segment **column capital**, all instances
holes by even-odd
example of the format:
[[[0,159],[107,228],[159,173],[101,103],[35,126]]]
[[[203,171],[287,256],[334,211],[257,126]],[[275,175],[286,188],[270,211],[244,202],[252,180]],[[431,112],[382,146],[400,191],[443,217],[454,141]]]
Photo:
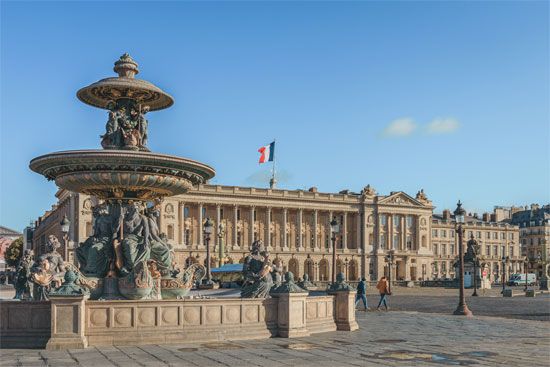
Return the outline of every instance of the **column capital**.
[[[216,207],[217,209],[221,208],[222,204],[218,203],[217,202]]]

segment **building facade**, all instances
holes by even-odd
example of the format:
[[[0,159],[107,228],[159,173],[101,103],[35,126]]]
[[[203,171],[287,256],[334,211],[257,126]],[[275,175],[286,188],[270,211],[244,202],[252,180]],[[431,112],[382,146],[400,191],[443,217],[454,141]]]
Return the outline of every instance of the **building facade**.
[[[507,279],[510,274],[524,272],[524,263],[521,251],[518,226],[504,222],[490,221],[498,214],[486,215],[481,219],[475,214],[465,216],[464,231],[464,251],[466,251],[466,243],[472,237],[476,240],[479,246],[478,258],[480,262],[488,271],[487,275],[492,282],[501,280],[502,274],[502,258],[505,257],[506,261],[505,269]],[[453,214],[448,210],[444,210],[442,214],[433,214],[431,236],[433,259],[433,273],[436,278],[455,278],[455,264],[458,254],[458,236],[456,232],[456,222]]]
[[[512,214],[511,223],[515,225],[519,226],[520,238],[523,250],[523,256],[528,258],[528,271],[536,273],[538,278],[543,275],[543,268],[547,267],[548,260],[550,256],[548,245],[550,242],[550,204],[547,204],[542,207],[533,203],[530,207],[525,207],[525,209]],[[545,274],[548,275],[548,270]]]
[[[336,271],[345,273],[349,279],[356,280],[361,277],[374,280],[387,273],[385,256],[390,249],[395,251],[395,264],[391,278],[401,280],[430,279],[433,259],[430,242],[431,222],[433,207],[422,190],[412,197],[403,192],[393,192],[388,195],[379,195],[369,185],[359,193],[344,191],[338,194],[320,193],[314,188],[307,190],[282,190],[213,185],[202,185],[182,195],[167,198],[162,202],[159,227],[175,250],[177,263],[183,264],[196,261],[205,261],[206,247],[202,233],[202,224],[207,217],[214,221],[216,230],[211,240],[212,266],[219,264],[219,245],[223,242],[224,252],[222,263],[235,263],[241,261],[248,252],[250,244],[255,240],[261,240],[270,251],[272,259],[280,259],[284,268],[301,277],[306,273],[315,281],[326,281],[330,279],[332,250],[330,227],[331,218],[337,217],[341,230],[337,237],[337,252]],[[92,207],[98,203],[93,197],[61,190],[57,193],[58,203],[35,224],[34,247],[37,254],[42,253],[49,233],[62,238],[59,224],[65,214],[71,221],[68,245],[69,260],[73,262],[74,245],[83,242],[93,231]],[[225,228],[223,235],[217,233],[218,223],[223,223]]]

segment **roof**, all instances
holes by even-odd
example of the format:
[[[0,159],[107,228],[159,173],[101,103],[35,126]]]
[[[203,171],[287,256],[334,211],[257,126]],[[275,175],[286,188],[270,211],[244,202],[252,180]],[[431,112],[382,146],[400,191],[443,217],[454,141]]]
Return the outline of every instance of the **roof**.
[[[13,236],[22,236],[22,233],[16,231],[12,229],[2,226],[0,226],[0,236],[8,237]]]
[[[226,264],[221,267],[211,269],[212,274],[213,273],[228,272],[242,272],[243,268],[243,264],[239,263],[237,264]]]

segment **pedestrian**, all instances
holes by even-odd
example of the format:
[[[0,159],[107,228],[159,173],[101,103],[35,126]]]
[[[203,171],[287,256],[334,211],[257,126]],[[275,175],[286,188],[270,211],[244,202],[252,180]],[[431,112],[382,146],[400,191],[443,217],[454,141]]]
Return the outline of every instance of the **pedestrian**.
[[[379,291],[380,295],[380,300],[376,310],[379,311],[382,304],[383,303],[385,307],[385,308],[387,312],[389,308],[387,304],[387,296],[391,294],[389,290],[389,287],[388,282],[385,276],[383,276],[378,283],[376,287]]]
[[[366,280],[363,276],[359,282],[357,287],[357,291],[355,299],[355,306],[357,310],[357,304],[361,299],[364,305],[364,311],[365,311],[369,310],[367,301],[366,292]]]

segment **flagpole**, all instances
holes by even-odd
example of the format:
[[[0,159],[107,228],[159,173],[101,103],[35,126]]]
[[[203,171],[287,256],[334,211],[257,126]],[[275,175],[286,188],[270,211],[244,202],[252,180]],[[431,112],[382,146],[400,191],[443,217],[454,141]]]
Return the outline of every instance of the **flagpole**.
[[[272,189],[274,188],[276,183],[275,176],[275,156],[273,152],[273,158],[272,173],[272,177],[270,181],[270,188]],[[275,140],[276,142],[275,138],[273,141],[273,145],[275,146]]]

